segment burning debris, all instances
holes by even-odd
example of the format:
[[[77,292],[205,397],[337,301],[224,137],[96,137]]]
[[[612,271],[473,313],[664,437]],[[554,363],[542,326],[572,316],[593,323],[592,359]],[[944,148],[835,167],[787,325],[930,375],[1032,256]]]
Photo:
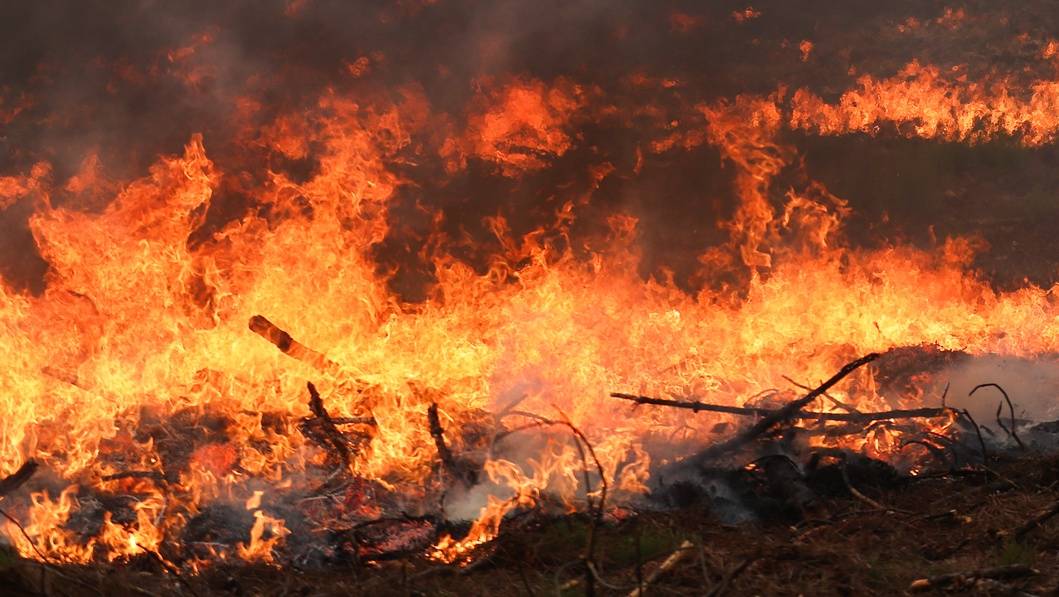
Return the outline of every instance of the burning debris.
[[[1041,3],[848,3],[817,12],[779,1],[697,7],[638,2],[392,1],[353,3],[277,0],[250,6],[157,6],[124,1],[4,7],[12,47],[0,84],[0,392],[0,511],[6,543],[0,551],[0,577],[29,593],[190,593],[513,591],[645,594],[670,589],[703,593],[962,591],[1009,593],[1055,590],[1058,333],[1052,163],[1059,123],[1059,19]],[[56,21],[84,23],[82,36]]]

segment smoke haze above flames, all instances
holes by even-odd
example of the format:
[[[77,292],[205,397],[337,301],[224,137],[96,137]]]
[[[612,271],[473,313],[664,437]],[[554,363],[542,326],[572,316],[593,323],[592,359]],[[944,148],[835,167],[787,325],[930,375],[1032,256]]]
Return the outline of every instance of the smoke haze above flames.
[[[47,163],[46,185],[51,204],[101,209],[122,185],[143,175],[159,155],[178,153],[193,133],[203,133],[209,154],[225,171],[203,239],[228,221],[261,208],[251,195],[269,168],[304,178],[319,166],[312,148],[293,158],[254,138],[281,115],[308,111],[328,92],[354,97],[364,105],[389,103],[402,97],[428,120],[390,165],[407,182],[389,206],[392,227],[376,251],[382,270],[398,270],[393,288],[412,300],[423,298],[431,266],[416,255],[433,223],[428,211],[442,209],[450,238],[468,234],[479,245],[464,256],[484,268],[494,235],[483,219],[502,214],[516,236],[553,221],[563,202],[575,196],[584,204],[572,229],[576,239],[600,234],[598,223],[615,210],[638,216],[644,276],[673,270],[684,287],[698,287],[696,256],[728,236],[717,224],[733,215],[732,170],[712,145],[687,138],[706,125],[695,106],[742,94],[769,94],[779,86],[809,91],[830,102],[866,74],[884,80],[914,61],[938,66],[951,81],[985,81],[1011,75],[1025,84],[1054,77],[1052,62],[1041,54],[1056,28],[1053,15],[1030,8],[1006,12],[994,3],[846,3],[820,11],[779,2],[754,3],[755,18],[734,19],[747,6],[729,2],[707,7],[625,1],[528,2],[301,2],[168,3],[147,1],[10,3],[3,8],[6,27],[0,99],[0,173],[23,177],[39,162]],[[1031,227],[1021,248],[1012,230],[993,230],[992,221],[1036,220],[1054,152],[997,141],[977,149],[946,143],[893,138],[879,142],[795,135],[786,141],[797,148],[805,168],[787,168],[774,186],[778,195],[804,177],[820,180],[855,208],[847,226],[854,243],[874,245],[900,240],[926,244],[952,233],[988,235],[994,253],[978,263],[1001,285],[1020,285],[1025,276],[1047,285],[1053,272],[1028,252],[1047,234]],[[25,226],[34,198],[23,196],[3,216],[2,271],[9,284],[40,293],[46,269]],[[499,139],[503,146],[476,141],[490,112],[551,111],[536,135]],[[1020,61],[1020,68],[997,74],[997,54]],[[526,98],[502,98],[505,86],[525,84]],[[798,44],[811,39],[813,50],[804,61]],[[544,150],[512,146],[557,142]],[[499,151],[512,156],[504,162],[489,159]]]

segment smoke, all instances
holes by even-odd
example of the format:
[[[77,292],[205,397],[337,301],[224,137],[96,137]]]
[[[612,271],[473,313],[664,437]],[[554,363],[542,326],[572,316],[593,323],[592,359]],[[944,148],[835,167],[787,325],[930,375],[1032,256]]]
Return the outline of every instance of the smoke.
[[[313,173],[315,154],[294,161],[262,146],[255,137],[280,115],[309,113],[323,94],[334,93],[367,106],[391,102],[408,90],[422,95],[431,119],[390,166],[404,181],[389,206],[391,231],[375,252],[381,271],[397,271],[393,289],[407,300],[423,299],[433,273],[417,247],[436,224],[449,238],[474,240],[460,256],[484,272],[497,247],[484,218],[504,215],[515,237],[552,222],[568,201],[578,206],[568,234],[572,247],[592,249],[607,215],[619,212],[638,216],[643,276],[674,274],[678,284],[696,290],[697,256],[725,239],[722,223],[734,210],[733,170],[709,144],[669,142],[672,135],[687,138],[705,125],[693,106],[736,96],[804,87],[829,99],[863,73],[889,76],[913,58],[945,68],[959,64],[971,79],[996,67],[975,52],[985,43],[1007,43],[1012,26],[1039,44],[1059,29],[1054,11],[1013,10],[991,3],[970,3],[959,18],[941,2],[848,2],[813,11],[777,0],[753,3],[760,16],[739,23],[731,15],[746,3],[725,2],[702,6],[634,0],[520,1],[419,0],[375,1],[278,0],[229,2],[137,0],[44,1],[0,6],[0,175],[22,176],[41,160],[51,165],[47,188],[23,198],[1,214],[0,270],[7,285],[40,293],[45,269],[24,222],[42,200],[79,209],[102,209],[127,182],[144,175],[160,155],[178,153],[193,133],[203,133],[208,153],[224,174],[204,236],[259,208],[253,192],[271,169],[302,178]],[[982,233],[993,249],[976,263],[991,277],[1013,286],[1027,278],[1046,284],[1056,273],[1035,255],[1050,254],[1052,221],[1039,218],[1044,189],[1056,186],[1050,151],[1031,152],[1010,144],[971,149],[901,139],[877,145],[851,137],[834,140],[793,139],[806,167],[782,172],[773,187],[778,202],[788,186],[809,175],[851,202],[853,242],[877,246],[905,239],[922,245],[950,233]],[[451,171],[441,155],[448,141],[478,135],[472,123],[497,90],[520,80],[552,89],[564,81],[588,95],[585,106],[557,127],[571,142],[567,151],[545,156],[543,166],[511,177],[497,162],[476,154]],[[1031,45],[1015,47],[1022,77],[1043,76],[1050,63],[1030,58]],[[813,42],[812,58],[803,62],[800,41]],[[1027,222],[1015,229],[990,226],[992,222]],[[925,25],[901,32],[909,18]],[[437,211],[447,215],[439,225],[427,214]],[[602,180],[589,172],[609,168]]]
[[[1012,357],[994,356],[983,356],[970,359],[939,374],[936,378],[939,384],[950,383],[947,405],[960,409],[966,408],[978,422],[994,428],[999,405],[1004,426],[1009,426],[1010,411],[1001,391],[993,387],[980,388],[971,396],[971,391],[980,384],[997,384],[1008,394],[1013,406],[1016,419],[1034,422],[1053,421],[1059,419],[1059,365],[1052,359],[1030,360]]]

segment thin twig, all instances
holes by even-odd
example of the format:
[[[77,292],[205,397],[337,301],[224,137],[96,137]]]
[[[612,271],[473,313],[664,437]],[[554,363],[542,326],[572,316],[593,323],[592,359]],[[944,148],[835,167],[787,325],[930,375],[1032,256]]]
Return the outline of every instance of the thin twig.
[[[1016,442],[1023,451],[1026,447],[1018,436],[1016,430],[1016,423],[1013,404],[1005,390],[999,385],[995,383],[986,383],[977,385],[969,392],[968,396],[973,396],[976,391],[982,388],[988,387],[992,387],[1000,391],[1009,408],[1011,423],[1011,429],[1009,430],[1005,427],[999,417],[1000,407],[998,406],[997,422]]]
[[[732,581],[742,573],[753,563],[759,559],[760,555],[754,554],[745,559],[735,568],[724,576],[721,582],[707,594],[707,597],[718,597],[724,593]]]
[[[194,589],[183,577],[178,569],[166,560],[157,552],[139,545],[139,547],[153,558],[167,571],[175,577],[179,584],[185,587],[193,597],[198,597],[198,593]]]
[[[874,412],[847,412],[843,413],[827,412],[795,412],[788,417],[794,420],[817,420],[865,423],[883,420],[914,418],[932,418],[944,416],[950,413],[951,409],[926,407],[917,409],[902,409]],[[681,401],[615,392],[610,394],[611,397],[629,401],[641,405],[645,404],[701,411],[713,412],[743,416],[761,416],[765,417],[777,415],[783,409],[772,409],[756,407],[740,407],[690,401]]]
[[[527,429],[555,425],[566,426],[574,435],[575,445],[582,460],[586,502],[592,517],[592,521],[587,531],[586,548],[584,557],[586,594],[593,595],[597,572],[592,565],[595,556],[597,527],[601,524],[605,509],[608,486],[604,469],[592,445],[584,434],[573,424],[562,410],[556,408],[562,418],[561,420],[550,419],[530,412],[511,410],[505,414],[527,417],[535,422],[509,430],[495,437],[494,442],[510,434]],[[591,485],[586,455],[586,451],[593,461],[600,478],[600,497],[598,503],[594,505],[590,489]],[[580,583],[570,581],[559,588],[563,590]]]
[[[40,559],[40,563],[45,567],[51,570],[58,576],[88,589],[100,595],[104,594],[96,587],[94,587],[81,580],[71,576],[66,575],[61,568],[51,562],[49,558],[39,549],[20,522],[4,510],[0,509],[0,516],[2,516],[16,526],[20,533]]]
[[[608,487],[604,469],[592,445],[584,434],[573,424],[562,410],[556,408],[562,418],[558,423],[567,426],[575,436],[575,442],[583,464],[586,503],[591,511],[593,507],[593,501],[590,495],[590,480],[585,457],[585,450],[587,450],[595,465],[600,478],[600,497],[587,532],[585,555],[586,571],[586,594],[590,596],[594,594],[594,582],[597,576],[594,566],[597,530],[603,519]]]
[[[854,407],[843,402],[832,396],[828,393],[824,391],[823,396],[826,398],[836,406],[850,413],[860,414],[860,411]],[[807,391],[811,391],[812,387],[800,383],[783,374],[783,378],[794,386]]]
[[[774,413],[764,417],[746,431],[726,441],[714,445],[689,458],[687,462],[701,466],[720,455],[740,448],[750,443],[779,424],[785,423],[795,416],[799,411],[855,370],[881,357],[878,353],[871,353],[844,366],[840,371],[804,397],[789,403]]]
[[[959,573],[952,573],[926,578],[917,579],[909,586],[908,591],[915,592],[936,590],[953,585],[963,586],[980,579],[1005,580],[1037,575],[1039,571],[1025,565],[1017,564],[1013,565],[970,571]]]
[[[975,430],[977,435],[984,463],[989,460],[989,455],[987,451],[985,442],[981,432],[981,428],[967,409],[966,408],[961,411],[959,411],[963,416],[967,418]]]
[[[948,458],[946,458],[944,450],[924,440],[918,439],[910,439],[902,442],[899,448],[901,450],[910,445],[918,445],[926,449],[936,458],[950,470],[954,470],[956,467],[956,462],[950,462]]]

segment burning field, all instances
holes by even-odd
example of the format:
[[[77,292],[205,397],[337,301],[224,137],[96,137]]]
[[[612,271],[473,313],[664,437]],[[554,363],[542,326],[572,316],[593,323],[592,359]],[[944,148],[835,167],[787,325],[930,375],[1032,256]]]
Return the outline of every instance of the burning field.
[[[1047,2],[716,2],[449,0],[201,2],[51,1],[4,4],[0,104],[0,579],[13,594],[856,594],[922,591],[1023,595],[1059,592],[1059,252],[1059,13]]]

